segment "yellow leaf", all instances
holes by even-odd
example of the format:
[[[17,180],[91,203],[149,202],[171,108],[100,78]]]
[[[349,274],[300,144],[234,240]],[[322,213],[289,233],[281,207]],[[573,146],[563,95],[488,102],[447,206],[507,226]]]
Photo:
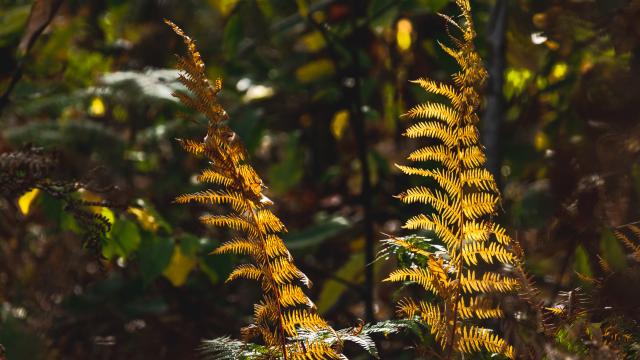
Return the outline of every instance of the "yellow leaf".
[[[534,141],[534,145],[537,151],[542,151],[546,149],[550,146],[550,142],[549,138],[544,132],[540,131],[539,131],[535,134]]]
[[[144,229],[152,232],[156,232],[159,226],[156,218],[148,211],[144,209],[135,207],[129,207],[126,211],[133,215],[134,215],[142,227]]]
[[[322,59],[316,60],[306,64],[300,67],[296,70],[296,76],[298,80],[302,83],[309,83],[334,73],[335,69],[333,62],[328,59],[324,58]]]
[[[400,19],[397,24],[397,28],[396,39],[397,45],[400,51],[406,51],[410,49],[412,41],[412,23],[407,19]]]
[[[179,287],[184,285],[189,274],[196,264],[196,260],[183,254],[179,246],[175,246],[173,254],[168,266],[163,272],[163,274],[174,286]]]
[[[89,109],[89,115],[93,117],[101,117],[105,116],[106,108],[105,104],[101,98],[96,96],[92,98]]]
[[[300,14],[302,18],[306,18],[308,16],[309,12],[309,8],[307,3],[306,0],[296,0],[296,3],[298,7],[299,13]]]
[[[36,188],[33,189],[25,193],[19,198],[18,203],[20,210],[23,215],[28,215],[30,208],[31,204],[36,197],[37,197],[40,192],[40,190]]]
[[[314,53],[324,48],[326,44],[324,38],[320,32],[316,31],[308,34],[303,35],[300,39],[296,47],[302,51]]]
[[[335,138],[339,140],[341,139],[348,124],[349,120],[349,112],[343,109],[335,113],[331,122],[331,131]]]
[[[209,0],[209,3],[219,11],[223,17],[225,17],[230,14],[232,10],[233,10],[238,2],[238,0]]]

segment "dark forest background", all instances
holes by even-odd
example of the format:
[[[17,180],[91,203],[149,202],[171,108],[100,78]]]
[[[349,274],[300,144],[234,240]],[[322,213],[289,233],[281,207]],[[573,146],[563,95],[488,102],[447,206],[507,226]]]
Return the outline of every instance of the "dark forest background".
[[[400,224],[416,212],[392,197],[417,179],[402,176],[392,164],[401,162],[416,144],[401,136],[408,123],[401,115],[411,106],[426,99],[423,91],[408,81],[423,76],[446,81],[456,64],[436,45],[447,40],[444,21],[437,13],[456,14],[456,8],[446,0],[382,0],[360,1],[318,0],[178,0],[0,1],[0,154],[37,147],[53,154],[58,162],[51,174],[61,181],[85,183],[73,196],[86,201],[107,202],[112,206],[91,208],[114,223],[98,244],[83,242],[82,228],[61,199],[43,192],[6,193],[0,200],[0,339],[10,359],[196,359],[199,340],[227,334],[237,336],[240,328],[249,323],[259,288],[244,281],[223,283],[237,258],[207,255],[228,235],[197,222],[204,208],[172,204],[176,195],[201,189],[193,177],[204,165],[182,151],[175,138],[202,137],[206,122],[170,96],[177,89],[174,54],[184,53],[183,44],[161,20],[170,18],[197,41],[211,77],[224,79],[221,101],[231,118],[230,124],[247,147],[289,232],[285,239],[300,268],[315,282],[310,294],[322,315],[337,327],[353,326],[359,320],[393,319],[396,287],[379,282],[395,266],[392,260],[380,260],[367,267],[386,233],[401,234]],[[481,124],[490,170],[496,174],[504,197],[500,220],[526,251],[527,266],[550,305],[562,292],[583,285],[581,276],[598,276],[600,258],[617,269],[627,266],[626,250],[613,235],[612,228],[640,220],[640,151],[640,0],[479,0],[472,3],[478,34],[478,47],[490,72]],[[638,316],[639,280],[637,276],[614,280],[605,292],[606,302],[629,310],[630,316]],[[380,340],[383,358],[401,358],[411,340],[394,337]]]

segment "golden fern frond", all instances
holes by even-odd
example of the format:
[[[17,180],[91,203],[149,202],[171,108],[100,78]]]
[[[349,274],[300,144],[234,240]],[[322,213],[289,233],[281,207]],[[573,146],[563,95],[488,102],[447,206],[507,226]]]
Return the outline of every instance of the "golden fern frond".
[[[513,292],[518,289],[518,280],[497,272],[475,272],[479,263],[512,265],[521,268],[521,258],[513,254],[512,241],[503,228],[492,222],[500,202],[500,195],[492,174],[484,168],[486,157],[479,139],[477,110],[481,102],[480,89],[488,75],[474,46],[475,33],[468,0],[456,0],[463,19],[460,25],[446,15],[441,16],[462,33],[461,39],[451,36],[452,46],[440,44],[441,48],[458,63],[460,70],[452,76],[453,86],[422,78],[413,81],[423,89],[446,103],[431,101],[413,106],[404,116],[415,120],[403,134],[412,139],[427,139],[426,144],[410,154],[408,160],[419,163],[414,166],[396,165],[403,174],[426,177],[437,184],[436,190],[420,186],[410,188],[396,197],[405,203],[419,203],[428,205],[429,209],[408,219],[402,228],[432,231],[445,247],[436,256],[425,250],[426,255],[420,253],[415,244],[394,244],[424,257],[418,262],[412,262],[390,274],[386,281],[414,281],[428,291],[436,294],[440,304],[434,305],[406,299],[401,302],[399,311],[408,317],[418,316],[430,327],[446,358],[451,358],[453,351],[466,352],[486,350],[513,357],[512,349],[496,334],[470,325],[484,319],[503,317],[502,310],[488,302],[482,294]]]
[[[640,228],[636,225],[631,225],[615,230],[614,233],[616,236],[629,251],[631,251],[631,255],[635,261],[640,261]],[[625,230],[630,234],[626,234],[624,230]]]
[[[295,348],[291,349],[289,357],[292,360],[316,360],[339,359],[345,359],[327,344],[322,342],[308,342],[303,345],[298,343]]]
[[[293,336],[297,335],[297,330],[300,328],[311,331],[316,331],[326,329],[329,325],[316,313],[314,313],[297,309],[294,309],[284,314],[283,318],[284,320],[282,325],[285,331],[289,336]]]
[[[478,256],[487,263],[492,264],[495,260],[505,264],[515,264],[516,259],[513,253],[497,243],[493,242],[486,246],[485,242],[466,242],[463,246],[462,255],[465,261],[466,265],[478,265]]]
[[[387,240],[388,244],[405,249],[413,253],[424,257],[428,257],[432,255],[432,253],[427,251],[420,247],[401,238],[392,238]]]
[[[204,152],[204,146],[202,143],[192,140],[188,139],[184,140],[180,139],[181,140],[178,140],[181,145],[185,150],[186,151],[194,155],[198,156],[203,154]]]
[[[411,153],[408,157],[409,160],[414,161],[420,161],[424,162],[429,161],[435,161],[439,162],[449,170],[451,171],[455,169],[458,165],[458,161],[454,153],[450,151],[447,147],[440,145],[430,146],[419,149]]]
[[[486,157],[484,153],[480,147],[476,146],[471,146],[462,150],[461,156],[461,160],[463,163],[464,167],[468,168],[479,167],[484,165],[486,161]]]
[[[447,146],[450,147],[456,144],[457,140],[456,133],[453,132],[448,125],[437,122],[420,122],[407,129],[404,135],[410,138],[427,137],[438,139]]]
[[[246,255],[259,254],[262,250],[256,242],[251,240],[241,239],[234,239],[224,243],[214,250],[211,254],[237,254]]]
[[[257,280],[261,279],[262,275],[262,271],[255,266],[251,264],[244,264],[238,266],[231,272],[226,281],[229,282],[240,278],[252,280]]]
[[[288,307],[288,306],[305,305],[309,307],[313,307],[314,305],[310,300],[304,293],[299,286],[293,286],[289,284],[285,284],[284,286],[280,288],[280,298],[279,300],[281,305]]]
[[[478,222],[473,220],[465,222],[463,229],[463,233],[465,234],[465,241],[470,242],[483,242],[489,239],[489,235],[491,234],[491,230],[489,226],[483,221]]]
[[[432,118],[441,120],[450,126],[460,123],[459,113],[452,108],[443,104],[435,103],[426,103],[424,104],[420,104],[409,110],[405,115],[411,118]],[[427,129],[432,126],[440,124],[435,122],[421,122],[407,129],[407,136],[412,137],[412,132],[417,137],[430,136],[426,130],[415,130],[420,128]],[[449,139],[455,140],[455,135]],[[442,129],[448,130],[446,127],[442,126]]]
[[[175,200],[176,203],[183,204],[191,202],[195,202],[203,204],[210,204],[214,205],[219,204],[228,204],[233,207],[234,210],[238,212],[243,212],[247,210],[245,202],[243,199],[241,194],[234,192],[207,190],[195,193],[179,195]]]
[[[462,110],[463,98],[461,94],[457,92],[453,86],[446,84],[439,83],[435,81],[428,79],[422,78],[417,79],[409,82],[415,83],[419,85],[426,91],[433,94],[444,96],[451,102],[455,109]]]
[[[502,354],[511,359],[515,359],[514,355],[513,348],[491,330],[472,326],[468,327],[462,326],[457,334],[456,349],[463,353],[471,353],[481,351],[482,349],[486,349],[491,352]]]
[[[256,225],[250,221],[239,216],[235,215],[204,215],[200,217],[200,221],[205,224],[214,226],[219,227],[226,227],[240,232],[244,232],[248,233],[251,238],[259,236],[260,231]]]
[[[501,292],[508,292],[515,291],[518,286],[518,282],[516,279],[510,278],[494,272],[485,272],[479,280],[476,276],[475,271],[469,269],[466,274],[460,277],[460,283],[462,288],[465,293],[478,293]]]
[[[453,223],[448,219],[458,214],[452,213],[448,214],[445,214],[440,218],[433,215],[428,216],[423,214],[418,215],[411,218],[407,221],[403,227],[407,229],[413,229],[411,230],[420,229],[434,231],[448,247],[455,246],[459,240],[457,236],[449,229],[451,228],[447,225]]]
[[[442,296],[443,294],[439,293],[434,285],[435,280],[434,276],[430,274],[428,270],[423,268],[409,268],[407,269],[398,269],[389,274],[383,281],[388,282],[402,282],[409,281],[417,283],[421,286],[426,290]]]
[[[253,167],[246,162],[246,150],[235,134],[227,125],[228,116],[216,98],[222,87],[222,81],[218,79],[212,85],[207,78],[204,64],[193,40],[171,21],[165,21],[181,37],[188,48],[188,55],[178,58],[177,67],[180,71],[179,80],[189,91],[174,94],[183,104],[205,115],[208,119],[207,134],[201,142],[190,140],[181,141],[182,146],[190,153],[208,158],[210,168],[202,171],[198,177],[198,181],[216,186],[216,188],[178,196],[175,201],[180,204],[193,202],[211,205],[227,205],[218,210],[228,210],[226,214],[204,215],[200,219],[203,224],[227,228],[237,233],[237,237],[221,245],[214,253],[219,254],[231,253],[248,255],[253,263],[236,266],[226,281],[242,278],[259,281],[264,298],[254,306],[254,323],[243,332],[247,337],[260,336],[267,347],[276,354],[293,359],[317,359],[338,358],[337,352],[321,340],[311,341],[292,338],[298,330],[312,332],[320,330],[334,332],[317,313],[313,304],[303,292],[302,287],[311,285],[309,279],[295,266],[291,255],[278,234],[286,231],[284,224],[269,208],[273,203],[263,192],[265,186]]]
[[[464,299],[460,299],[458,307],[460,313],[461,319],[467,319],[476,318],[480,319],[501,318],[504,314],[503,310],[498,307],[492,307],[491,301],[485,298],[471,297],[466,305]]]
[[[218,185],[225,187],[229,187],[233,181],[231,178],[225,176],[218,172],[208,169],[204,169],[201,173],[197,178],[198,181],[202,183],[210,183]]]
[[[486,193],[471,193],[463,196],[462,201],[462,210],[465,216],[469,219],[475,220],[484,216],[492,214],[495,212],[495,206],[497,205],[498,199],[495,195]]]
[[[443,190],[446,191],[449,196],[456,197],[461,193],[462,189],[460,179],[453,173],[438,169],[430,170],[407,166],[399,165],[395,166],[408,175],[418,175],[434,179]]]
[[[428,325],[430,330],[431,334],[435,335],[436,339],[441,346],[445,345],[447,341],[447,326],[445,322],[445,318],[437,305],[424,301],[417,302],[410,298],[404,298],[398,302],[398,306],[396,311],[398,315],[411,319],[418,317]]]

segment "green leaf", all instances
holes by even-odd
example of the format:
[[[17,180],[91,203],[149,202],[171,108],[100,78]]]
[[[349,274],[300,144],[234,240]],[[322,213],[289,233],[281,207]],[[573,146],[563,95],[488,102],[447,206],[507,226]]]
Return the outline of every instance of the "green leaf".
[[[105,244],[103,246],[103,254],[107,259],[111,259],[115,256],[126,257],[139,248],[141,241],[141,236],[137,225],[133,222],[127,219],[120,219],[114,223],[114,224]]]
[[[580,245],[576,248],[575,253],[574,268],[576,272],[587,277],[592,277],[593,273],[591,267],[588,254],[584,247]]]
[[[223,52],[227,58],[231,58],[235,55],[237,51],[238,45],[243,36],[243,31],[240,16],[236,14],[230,17],[227,22],[224,29],[223,40]]]
[[[13,41],[18,39],[22,30],[26,24],[28,19],[31,7],[30,5],[25,5],[21,6],[15,7],[9,9],[3,10],[0,16],[0,47],[3,47]]]
[[[326,281],[321,291],[316,305],[320,313],[323,313],[331,309],[340,298],[344,292],[349,288],[342,282],[330,279]],[[364,267],[364,257],[362,253],[358,253],[351,256],[351,257],[335,274],[336,277],[356,283],[358,279],[362,274]]]
[[[140,270],[144,283],[148,284],[161,274],[169,264],[173,253],[173,239],[166,237],[156,236],[146,233],[145,234],[140,245]]]
[[[336,216],[322,221],[305,229],[297,231],[293,231],[283,236],[283,239],[290,250],[300,250],[319,245],[326,240],[336,235],[349,227],[349,223],[347,219],[340,216]]]
[[[611,231],[605,231],[602,235],[600,242],[600,251],[604,260],[611,266],[612,270],[618,271],[623,270],[627,266],[625,253],[622,247],[619,242]]]
[[[284,193],[299,184],[303,177],[304,157],[304,152],[302,147],[300,146],[297,134],[292,134],[285,145],[281,160],[275,164],[271,166],[268,170],[270,188],[279,193]]]

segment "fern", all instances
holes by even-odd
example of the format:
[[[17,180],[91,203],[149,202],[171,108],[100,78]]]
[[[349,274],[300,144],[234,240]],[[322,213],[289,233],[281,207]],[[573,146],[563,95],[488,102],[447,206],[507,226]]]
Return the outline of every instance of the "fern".
[[[603,354],[607,354],[611,357],[624,358],[624,353],[628,358],[637,357],[640,331],[640,324],[637,319],[637,307],[632,296],[620,296],[621,288],[634,289],[638,282],[638,271],[640,263],[640,227],[636,222],[613,229],[615,236],[627,251],[629,263],[615,267],[608,263],[605,257],[597,256],[601,274],[591,277],[578,274],[585,286],[561,292],[553,306],[543,308],[548,312],[549,323],[557,342],[574,353],[579,348],[593,358],[603,358]]]
[[[483,320],[503,317],[503,312],[490,294],[513,292],[519,288],[519,280],[500,273],[497,265],[520,266],[522,261],[513,252],[510,239],[503,228],[491,221],[500,199],[494,177],[484,168],[485,156],[479,142],[477,109],[480,103],[479,89],[488,76],[474,47],[475,34],[468,0],[456,0],[462,12],[463,24],[458,24],[444,15],[448,23],[459,29],[463,35],[461,39],[451,36],[455,47],[439,44],[459,65],[461,70],[452,76],[454,85],[441,84],[428,79],[419,79],[414,82],[429,93],[442,96],[448,100],[449,104],[429,102],[417,105],[404,115],[417,121],[406,130],[404,135],[410,138],[429,138],[428,145],[410,154],[408,159],[418,164],[414,166],[396,165],[406,175],[420,175],[438,183],[437,189],[414,187],[397,196],[403,202],[429,205],[434,212],[414,216],[404,224],[405,229],[431,231],[442,241],[444,247],[434,245],[420,237],[394,238],[385,241],[389,252],[399,252],[410,258],[407,265],[391,273],[385,281],[416,283],[440,301],[427,301],[405,298],[398,303],[398,313],[409,319],[417,318],[429,327],[446,358],[450,358],[454,352],[467,353],[486,351],[514,358],[513,348],[491,330],[480,326]]]
[[[179,79],[192,94],[178,92],[174,94],[185,105],[205,115],[209,121],[207,133],[202,141],[188,140],[181,141],[185,150],[194,155],[207,158],[211,166],[197,178],[200,182],[212,185],[216,189],[177,196],[176,203],[197,203],[213,205],[228,205],[229,213],[222,215],[205,215],[200,219],[203,223],[232,230],[239,236],[220,246],[214,253],[220,254],[229,253],[249,255],[253,263],[240,265],[230,274],[228,281],[241,278],[259,281],[263,292],[263,299],[255,305],[254,324],[242,330],[248,341],[255,336],[260,337],[265,346],[223,338],[219,338],[206,343],[207,352],[215,358],[223,359],[250,358],[319,359],[339,358],[339,352],[325,342],[299,338],[300,333],[333,332],[331,328],[318,314],[309,298],[303,293],[302,286],[310,286],[309,279],[293,264],[293,259],[279,235],[287,229],[268,207],[273,204],[263,193],[264,185],[255,171],[246,161],[245,149],[233,132],[225,123],[228,118],[227,114],[217,101],[217,94],[223,87],[220,79],[211,84],[206,76],[204,64],[194,42],[178,27],[170,21],[165,21],[183,39],[188,48],[188,56],[178,58]]]

